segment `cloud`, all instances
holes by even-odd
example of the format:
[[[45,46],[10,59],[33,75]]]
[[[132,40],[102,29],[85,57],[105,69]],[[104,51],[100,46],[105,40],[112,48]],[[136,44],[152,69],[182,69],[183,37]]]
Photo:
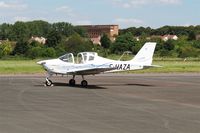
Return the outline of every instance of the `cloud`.
[[[65,13],[66,15],[71,16],[71,17],[76,16],[72,9],[68,6],[62,6],[57,8],[56,7],[56,11],[61,13]]]
[[[93,23],[89,20],[79,20],[72,23],[75,25],[91,25]]]
[[[27,17],[17,16],[15,17],[14,18],[14,22],[19,21],[23,21],[24,22],[32,20],[31,19]]]
[[[121,28],[132,27],[132,26],[137,27],[144,26],[145,24],[145,22],[139,19],[129,18],[128,19],[124,18],[118,18],[114,20],[114,24],[115,23],[119,24]]]
[[[182,0],[112,0],[112,2],[113,4],[124,8],[137,7],[138,7],[151,4],[161,4],[176,5],[182,3]]]
[[[66,5],[65,5],[58,7],[55,9],[56,13],[59,13],[59,15],[57,15],[59,20],[60,17],[62,21],[64,17],[65,18],[70,22],[75,25],[89,25],[93,23],[85,16],[85,15],[77,13],[77,12],[70,7]]]
[[[183,1],[181,0],[157,0],[161,2],[159,3],[168,4],[179,4]]]
[[[27,9],[28,5],[20,3],[12,2],[13,3],[10,2],[0,1],[0,9],[6,9],[19,10]]]

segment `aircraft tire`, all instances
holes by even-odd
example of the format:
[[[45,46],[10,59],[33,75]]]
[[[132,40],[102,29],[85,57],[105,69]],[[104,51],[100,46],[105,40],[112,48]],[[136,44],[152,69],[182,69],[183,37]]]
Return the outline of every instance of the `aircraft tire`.
[[[81,83],[82,88],[83,87],[87,87],[88,83],[86,80],[83,80]]]
[[[46,86],[52,86],[53,82],[50,80],[49,80],[45,82]]]
[[[70,79],[69,82],[70,87],[71,86],[75,86],[75,82],[76,83],[74,79]]]

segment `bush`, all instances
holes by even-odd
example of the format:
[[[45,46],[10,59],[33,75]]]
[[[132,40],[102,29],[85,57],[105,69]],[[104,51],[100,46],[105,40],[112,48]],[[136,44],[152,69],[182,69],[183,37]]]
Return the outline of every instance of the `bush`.
[[[34,47],[32,48],[27,52],[27,56],[32,59],[34,59],[38,57],[42,57],[43,49],[40,47]]]
[[[199,53],[199,51],[193,47],[191,46],[183,46],[185,47],[181,47],[177,50],[179,54],[179,57],[183,58],[190,57],[198,57]]]
[[[3,42],[0,46],[0,57],[6,56],[11,54],[13,50],[11,43],[7,41]]]
[[[29,43],[24,41],[21,41],[17,42],[13,52],[14,55],[25,55],[28,50],[30,49],[29,44]]]
[[[34,59],[40,57],[55,57],[56,55],[55,49],[53,48],[48,48],[42,47],[44,48],[37,46],[39,47],[33,47],[27,52],[27,56],[32,59]]]
[[[43,55],[41,56],[46,57],[55,57],[56,56],[56,52],[54,48],[48,48],[44,49],[43,47]]]

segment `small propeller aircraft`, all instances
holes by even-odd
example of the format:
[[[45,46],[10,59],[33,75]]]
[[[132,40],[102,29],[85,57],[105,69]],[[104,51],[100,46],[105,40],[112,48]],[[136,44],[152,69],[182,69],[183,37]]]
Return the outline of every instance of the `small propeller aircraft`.
[[[47,75],[45,85],[47,86],[51,86],[54,84],[53,83],[49,78],[54,74],[69,75],[73,75],[72,79],[69,80],[69,85],[73,87],[76,83],[75,78],[76,75],[81,75],[82,77],[81,87],[87,87],[88,83],[84,78],[85,75],[93,75],[101,73],[110,72],[125,71],[134,70],[138,70],[153,67],[159,67],[156,65],[152,65],[153,56],[155,49],[156,43],[154,42],[148,42],[144,44],[144,45],[139,51],[134,58],[128,61],[113,60],[101,57],[95,52],[82,52],[77,54],[77,61],[75,62],[74,56],[72,53],[68,53],[56,59],[44,60],[37,62],[38,64],[42,65],[47,72]]]

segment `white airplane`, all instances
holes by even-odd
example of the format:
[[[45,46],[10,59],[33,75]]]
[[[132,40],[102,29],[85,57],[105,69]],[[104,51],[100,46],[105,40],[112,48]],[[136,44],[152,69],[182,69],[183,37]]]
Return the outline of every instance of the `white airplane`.
[[[45,85],[47,86],[51,86],[54,84],[53,83],[49,78],[54,74],[69,75],[73,75],[73,78],[69,80],[69,84],[70,86],[74,86],[76,82],[75,81],[75,76],[77,75],[81,75],[83,80],[82,79],[81,86],[83,87],[87,87],[88,83],[84,78],[84,75],[93,75],[106,72],[126,71],[133,70],[138,70],[147,68],[152,67],[157,67],[157,65],[152,65],[153,55],[153,54],[155,50],[156,43],[152,42],[147,42],[140,50],[133,59],[127,61],[113,60],[101,57],[95,52],[84,52],[78,53],[77,58],[77,62],[75,62],[73,53],[68,53],[56,59],[45,60],[37,62],[38,64],[42,65],[47,72],[47,75]]]

